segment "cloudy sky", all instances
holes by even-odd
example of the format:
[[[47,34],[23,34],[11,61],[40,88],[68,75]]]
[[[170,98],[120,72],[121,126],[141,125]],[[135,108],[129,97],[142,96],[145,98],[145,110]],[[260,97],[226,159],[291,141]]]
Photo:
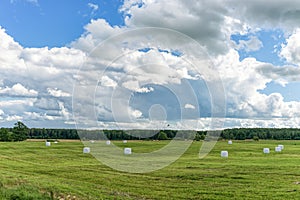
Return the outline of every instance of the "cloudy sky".
[[[30,127],[40,127],[91,128],[159,128],[190,129],[210,129],[234,127],[300,127],[300,2],[296,0],[274,0],[266,2],[259,0],[244,1],[238,0],[110,0],[89,1],[75,0],[54,1],[36,0],[1,0],[0,8],[0,126],[12,126],[17,120],[21,120]]]

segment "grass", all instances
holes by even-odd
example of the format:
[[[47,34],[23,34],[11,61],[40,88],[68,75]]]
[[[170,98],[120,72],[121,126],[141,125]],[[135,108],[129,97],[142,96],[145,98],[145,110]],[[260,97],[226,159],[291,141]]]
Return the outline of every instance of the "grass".
[[[116,171],[102,164],[91,155],[82,153],[83,144],[79,142],[66,142],[62,141],[49,147],[45,146],[44,142],[34,142],[0,143],[0,199],[33,199],[145,199],[300,199],[300,141],[233,141],[233,145],[228,145],[226,141],[219,141],[209,155],[203,159],[197,158],[202,142],[194,142],[182,157],[168,167],[154,172],[142,174],[133,174]],[[128,143],[116,142],[119,147],[132,147],[135,152],[150,152],[164,146],[169,141],[128,141]],[[275,153],[274,149],[277,144],[283,144],[286,148],[280,153]],[[220,158],[220,150],[228,150],[229,158]],[[271,154],[262,154],[263,147],[270,147]]]

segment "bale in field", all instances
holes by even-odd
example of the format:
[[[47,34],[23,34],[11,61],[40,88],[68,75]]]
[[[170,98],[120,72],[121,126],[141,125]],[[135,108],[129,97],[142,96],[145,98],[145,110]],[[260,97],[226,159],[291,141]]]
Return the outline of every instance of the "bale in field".
[[[130,148],[124,148],[124,153],[125,155],[129,155],[132,154],[132,149]]]
[[[268,154],[270,153],[270,149],[268,148],[264,148],[263,151],[263,153]]]
[[[90,153],[90,147],[84,147],[83,149],[83,153],[88,154],[86,153]]]
[[[227,158],[228,156],[228,151],[221,151],[221,157],[223,157]]]

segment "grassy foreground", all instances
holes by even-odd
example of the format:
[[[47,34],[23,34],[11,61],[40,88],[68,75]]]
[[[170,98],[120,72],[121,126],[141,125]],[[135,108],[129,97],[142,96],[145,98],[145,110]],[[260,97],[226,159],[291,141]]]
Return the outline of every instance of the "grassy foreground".
[[[33,199],[115,199],[300,199],[300,141],[233,141],[233,145],[229,145],[224,141],[219,141],[209,155],[203,159],[197,158],[202,142],[194,142],[187,152],[177,161],[164,169],[150,173],[142,174],[132,174],[115,171],[102,164],[91,155],[82,153],[83,146],[81,142],[61,142],[48,147],[42,142],[0,143],[0,199]],[[151,151],[165,145],[168,141],[128,141],[127,145],[119,142],[120,146],[133,147],[133,152],[140,152]],[[274,153],[274,147],[282,143],[285,147],[282,153]],[[220,158],[220,150],[228,150],[229,158]],[[263,147],[269,147],[272,152],[267,155],[262,153]]]

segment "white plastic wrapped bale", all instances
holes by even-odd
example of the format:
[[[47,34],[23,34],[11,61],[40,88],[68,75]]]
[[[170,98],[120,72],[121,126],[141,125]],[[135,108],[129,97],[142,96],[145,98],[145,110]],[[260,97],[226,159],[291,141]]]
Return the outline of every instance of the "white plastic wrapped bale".
[[[281,147],[277,147],[279,146],[275,147],[275,152],[281,152]]]
[[[221,157],[223,157],[227,158],[228,156],[228,151],[221,151]]]
[[[127,143],[127,140],[123,140],[123,143]]]
[[[45,145],[47,146],[51,146],[51,142],[46,141]]]
[[[87,154],[90,153],[90,147],[84,147],[83,149],[83,153]]]
[[[277,146],[281,148],[282,151],[284,149],[284,145],[280,145],[282,144],[279,145]]]
[[[264,148],[263,151],[264,154],[269,154],[270,153],[270,149],[268,148]]]
[[[228,143],[230,146],[232,144],[232,140],[229,140]]]
[[[124,153],[125,155],[129,155],[132,154],[132,149],[130,148],[124,148]]]
[[[108,139],[106,142],[106,145],[110,145],[111,143],[110,139],[109,141]]]
[[[94,140],[90,140],[90,143],[95,143],[95,141]]]
[[[59,142],[56,141],[53,143],[57,144]]]

